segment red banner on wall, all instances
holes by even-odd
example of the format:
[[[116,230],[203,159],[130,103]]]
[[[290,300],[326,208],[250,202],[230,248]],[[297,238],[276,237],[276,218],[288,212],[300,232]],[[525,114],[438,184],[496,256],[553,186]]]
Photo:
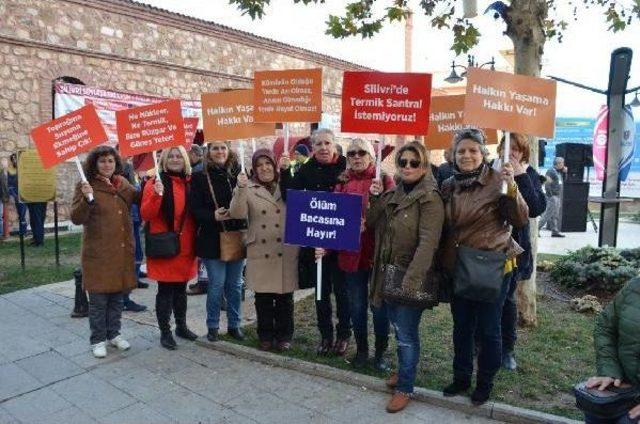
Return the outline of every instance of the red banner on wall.
[[[199,118],[187,117],[182,118],[184,122],[185,136],[185,148],[188,152],[190,150],[193,143],[196,134],[198,122],[199,122]]]
[[[179,100],[171,100],[160,103],[124,110],[116,111],[116,118],[120,152],[124,156],[131,156],[185,144],[185,128]]]
[[[31,137],[35,144],[44,167],[46,169],[89,150],[107,141],[107,136],[93,105],[87,105],[75,111],[62,116],[38,127],[31,131]]]
[[[341,131],[355,133],[370,133],[404,135],[427,135],[429,124],[429,113],[431,89],[431,75],[415,73],[350,72],[344,72],[343,82]]]

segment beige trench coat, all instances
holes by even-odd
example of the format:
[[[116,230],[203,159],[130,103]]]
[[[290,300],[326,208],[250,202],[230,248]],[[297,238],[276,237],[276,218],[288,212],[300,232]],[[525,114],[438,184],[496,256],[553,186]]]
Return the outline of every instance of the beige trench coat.
[[[259,293],[273,293],[280,294],[292,292],[298,288],[298,247],[286,245],[284,243],[285,211],[286,206],[281,196],[280,188],[277,186],[273,195],[260,184],[250,181],[247,188],[236,187],[229,209],[230,217],[237,219],[248,219],[248,230],[246,236],[247,253],[246,274],[246,280],[252,290]]]

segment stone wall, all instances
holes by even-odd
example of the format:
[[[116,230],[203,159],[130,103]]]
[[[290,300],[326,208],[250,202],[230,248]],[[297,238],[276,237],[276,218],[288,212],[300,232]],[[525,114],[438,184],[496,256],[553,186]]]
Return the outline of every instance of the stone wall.
[[[90,86],[184,99],[198,99],[201,92],[251,87],[253,70],[322,67],[324,80],[323,110],[339,114],[342,71],[349,69],[364,69],[357,65],[225,27],[124,0],[1,0],[0,5],[0,86],[0,159],[5,165],[8,155],[18,149],[30,147],[29,130],[52,117],[52,80],[64,76],[77,78]],[[61,219],[66,220],[72,189],[78,178],[72,166],[64,164],[59,167],[58,189]]]

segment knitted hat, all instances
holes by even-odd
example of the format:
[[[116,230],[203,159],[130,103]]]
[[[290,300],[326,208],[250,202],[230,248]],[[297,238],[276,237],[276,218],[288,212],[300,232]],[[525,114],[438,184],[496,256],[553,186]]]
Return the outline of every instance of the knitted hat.
[[[307,146],[303,144],[298,144],[295,148],[295,152],[307,157],[309,156],[309,150]]]

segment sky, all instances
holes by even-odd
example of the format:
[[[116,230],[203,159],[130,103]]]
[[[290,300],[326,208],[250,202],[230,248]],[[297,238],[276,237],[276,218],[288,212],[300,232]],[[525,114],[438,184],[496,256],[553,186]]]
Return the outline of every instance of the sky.
[[[322,53],[382,71],[404,72],[404,22],[387,25],[372,39],[352,38],[337,41],[325,33],[328,14],[341,14],[346,0],[326,0],[326,4],[305,6],[290,0],[272,0],[262,20],[252,21],[250,17],[244,16],[225,0],[137,0],[143,3],[217,23],[289,44]],[[602,8],[578,10],[578,22],[572,20],[571,8],[560,5],[553,15],[569,20],[570,24],[564,35],[563,42],[548,41],[545,48],[542,76],[553,75],[605,90],[607,86],[611,52],[617,47],[640,47],[640,21],[636,21],[626,31],[615,34],[607,31]],[[466,55],[457,56],[450,49],[452,38],[451,31],[432,29],[428,18],[421,14],[416,1],[415,6],[413,41],[413,72],[434,73],[434,87],[447,86],[443,79],[450,70],[451,61],[455,59],[458,64],[466,64]],[[496,58],[498,68],[505,65],[498,51],[512,48],[511,41],[503,34],[505,24],[488,13],[472,19],[482,34],[480,44],[472,52],[480,63]],[[601,104],[606,103],[606,96],[558,83],[557,116],[568,117],[595,117]],[[628,88],[640,86],[640,49],[632,62]],[[478,0],[478,9],[480,13],[493,1]],[[391,0],[377,0],[381,8]],[[640,108],[635,108],[636,121],[640,116]],[[556,4],[567,4],[565,0],[556,0]],[[627,98],[627,104],[634,98],[631,93]]]

